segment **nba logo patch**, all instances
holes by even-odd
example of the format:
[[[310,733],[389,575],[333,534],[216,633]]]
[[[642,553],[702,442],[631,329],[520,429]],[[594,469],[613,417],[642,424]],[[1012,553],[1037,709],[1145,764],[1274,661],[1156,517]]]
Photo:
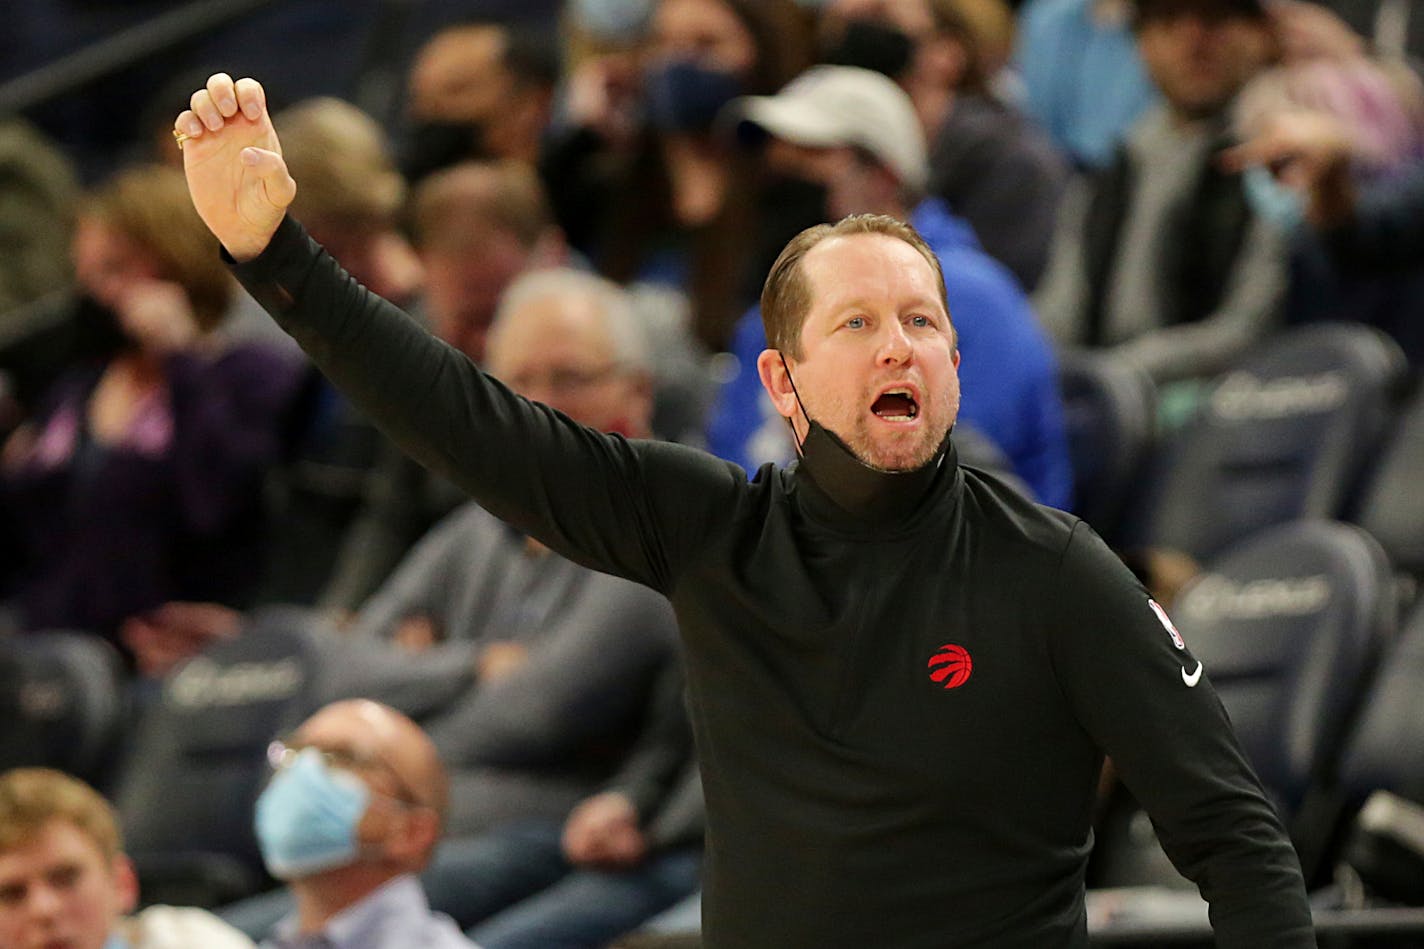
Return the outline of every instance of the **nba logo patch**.
[[[1179,650],[1185,649],[1185,643],[1179,632],[1162,607],[1154,599],[1149,599],[1148,604],[1170,636],[1175,647]]]

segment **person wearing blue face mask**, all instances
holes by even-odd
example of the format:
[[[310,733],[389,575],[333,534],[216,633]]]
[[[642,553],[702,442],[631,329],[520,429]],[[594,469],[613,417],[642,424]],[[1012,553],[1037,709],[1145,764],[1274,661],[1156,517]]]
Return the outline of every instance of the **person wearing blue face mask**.
[[[123,852],[118,822],[110,804],[86,783],[61,772],[45,768],[18,768],[0,774],[0,948],[15,949],[252,949],[248,938],[203,910],[156,905],[129,917],[138,899],[138,878],[133,864]]]
[[[255,807],[255,827],[263,858],[272,875],[287,882],[297,907],[262,945],[268,949],[470,949],[472,945],[448,918],[432,913],[416,874],[425,866],[439,838],[448,794],[446,773],[428,736],[411,720],[388,707],[363,699],[329,704],[304,723],[290,739],[273,743],[268,755],[275,772]]]
[[[736,314],[755,296],[754,260],[768,243],[779,247],[786,235],[761,240],[775,203],[761,200],[752,174],[712,131],[721,108],[741,94],[771,94],[810,62],[809,17],[790,0],[657,0],[649,6],[640,58],[619,51],[585,19],[575,18],[595,52],[574,63],[557,123],[546,141],[539,165],[557,218],[572,246],[590,259],[600,273],[622,284],[637,281],[675,289],[687,297],[694,332],[711,348],[721,348]]]

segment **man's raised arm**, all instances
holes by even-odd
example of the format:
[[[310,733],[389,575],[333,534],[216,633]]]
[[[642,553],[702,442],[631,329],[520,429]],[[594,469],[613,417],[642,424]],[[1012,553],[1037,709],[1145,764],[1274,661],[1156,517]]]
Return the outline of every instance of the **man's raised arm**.
[[[346,396],[415,459],[469,492],[487,510],[577,562],[668,592],[690,559],[705,550],[709,533],[728,524],[748,485],[741,470],[692,449],[667,443],[633,442],[591,430],[542,405],[525,400],[477,369],[466,356],[435,338],[396,307],[356,283],[284,214],[298,187],[288,173],[258,82],[214,75],[174,123],[196,209],[236,262],[236,276]]]

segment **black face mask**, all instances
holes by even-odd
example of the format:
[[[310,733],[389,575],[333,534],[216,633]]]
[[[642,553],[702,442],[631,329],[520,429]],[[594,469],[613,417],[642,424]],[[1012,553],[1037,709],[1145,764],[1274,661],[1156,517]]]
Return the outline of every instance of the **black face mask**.
[[[807,436],[798,445],[799,469],[840,509],[863,519],[897,519],[911,515],[917,510],[939,473],[950,449],[953,426],[946,433],[935,454],[923,465],[907,471],[888,471],[872,467],[858,457],[840,437],[809,416],[796,392],[796,401],[808,424]],[[790,378],[790,371],[783,356],[782,361]]]
[[[759,296],[762,282],[781,251],[789,241],[806,228],[829,222],[828,193],[824,185],[791,175],[770,175],[764,179],[757,191],[757,207],[761,209],[755,243],[749,263],[749,292],[752,299]]]
[[[835,43],[823,53],[822,60],[824,64],[859,67],[879,72],[893,79],[899,78],[910,66],[914,52],[914,43],[908,35],[899,29],[879,22],[867,20],[851,20]]]
[[[87,294],[80,294],[75,300],[73,312],[74,325],[76,329],[76,356],[80,358],[105,360],[121,352],[134,349],[137,345],[126,332],[118,316],[114,311]]]
[[[484,129],[480,124],[471,122],[422,122],[410,128],[401,156],[400,169],[407,181],[414,183],[434,172],[463,161],[490,158],[484,142]]]

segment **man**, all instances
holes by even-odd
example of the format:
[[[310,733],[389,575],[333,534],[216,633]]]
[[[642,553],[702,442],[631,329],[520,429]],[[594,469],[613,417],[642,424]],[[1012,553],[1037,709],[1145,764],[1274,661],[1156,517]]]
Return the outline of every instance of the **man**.
[[[1040,502],[1065,509],[1072,500],[1072,477],[1055,362],[1050,345],[1017,284],[1005,268],[981,251],[969,226],[937,199],[924,197],[928,171],[925,143],[909,97],[885,76],[861,68],[821,66],[807,72],[774,96],[739,99],[740,135],[766,139],[765,161],[783,175],[810,183],[826,195],[823,220],[835,220],[853,213],[876,213],[910,221],[934,251],[943,270],[959,348],[967,356],[959,371],[965,394],[959,419],[992,441]],[[724,385],[709,428],[708,449],[753,471],[766,461],[784,461],[795,452],[783,419],[771,405],[754,372],[757,356],[766,346],[760,310],[753,308],[739,321],[731,348],[742,369]]]
[[[474,837],[511,822],[548,821],[556,830],[573,806],[625,769],[645,722],[644,698],[675,661],[675,620],[665,599],[639,585],[587,569],[551,552],[470,501],[443,519],[411,552],[353,620],[347,634],[326,641],[331,695],[376,697],[420,718],[451,776],[452,794],[444,825],[454,837]],[[612,283],[588,273],[554,268],[522,275],[508,289],[491,330],[488,365],[517,390],[593,428],[637,438],[647,437],[652,409],[648,352],[627,295]],[[467,924],[553,882],[553,877],[516,891],[531,874],[498,874],[498,881],[459,878],[432,891],[437,906]],[[288,903],[265,894],[224,911],[227,918],[255,937],[266,933]]]
[[[303,723],[289,740],[274,743],[268,754],[275,773],[256,804],[256,832],[269,872],[288,883],[297,907],[263,946],[272,949],[468,949],[471,945],[448,918],[432,915],[416,875],[426,864],[439,838],[448,795],[447,777],[434,746],[419,726],[394,710],[370,701],[352,700],[329,704]]]
[[[425,723],[453,777],[455,792],[450,822],[454,833],[477,834],[504,820],[534,817],[558,819],[616,769],[637,731],[642,697],[675,651],[675,621],[664,599],[635,584],[586,569],[507,526],[474,502],[449,514],[413,551],[359,613],[351,629],[359,640],[394,640],[413,650],[432,647],[448,655],[450,668],[474,669],[474,685]],[[528,273],[509,286],[492,331],[488,354],[490,368],[518,392],[599,431],[647,439],[652,405],[647,349],[626,293],[603,278],[565,268]]]
[[[1163,100],[1136,123],[1113,163],[1065,199],[1049,271],[1033,300],[1041,318],[1060,343],[1102,348],[1162,383],[1214,375],[1274,326],[1285,287],[1285,250],[1282,236],[1250,212],[1239,175],[1221,170],[1216,156],[1226,141],[1229,107],[1246,82],[1267,65],[1276,51],[1270,20],[1259,0],[1137,0],[1135,26],[1138,51]]]
[[[0,947],[7,949],[179,949],[201,945],[205,949],[243,949],[252,945],[245,937],[202,910],[153,907],[132,918],[125,918],[138,901],[138,881],[133,865],[122,849],[116,816],[107,801],[85,783],[59,772],[41,768],[19,768],[0,774]]]
[[[681,445],[606,437],[518,397],[347,279],[283,213],[296,186],[283,165],[258,82],[215,75],[176,122],[195,204],[236,261],[239,277],[330,374],[424,461],[448,473],[492,511],[559,551],[668,594],[680,622],[708,818],[704,913],[707,946],[1086,946],[1083,884],[1095,787],[1105,752],[1152,815],[1168,851],[1204,892],[1220,946],[1313,946],[1310,916],[1297,860],[1207,681],[1184,673],[1198,666],[1133,578],[1086,526],[958,465],[949,435],[960,402],[953,335],[936,258],[912,230],[892,218],[865,216],[802,232],[780,256],[762,294],[770,348],[758,360],[759,377],[801,441],[801,463],[789,470],[767,466],[749,483],[742,469]]]
[[[551,946],[597,948],[692,892],[699,882],[704,822],[701,789],[691,745],[680,662],[670,656],[659,676],[637,744],[605,788],[578,803],[562,820],[527,820],[508,823],[477,839],[455,842],[443,851],[429,875],[431,891],[447,901],[452,913],[466,925],[478,924],[469,934],[485,949]]]
[[[347,102],[329,97],[301,101],[276,115],[289,167],[301,174],[304,185],[298,212],[322,237],[323,244],[353,277],[383,296],[409,305],[417,299],[423,279],[420,262],[398,225],[398,216],[405,205],[407,189],[391,158],[385,132],[369,115]],[[341,543],[354,522],[386,440],[315,372],[311,371],[290,425],[289,460],[270,478],[270,495],[280,503],[272,518],[269,567],[260,599],[266,603],[314,603],[330,580]],[[271,321],[244,294],[230,332],[278,337],[289,346],[290,340],[272,332]]]
[[[421,311],[435,334],[480,364],[485,358],[486,338],[501,295],[518,274],[530,269],[561,264],[567,252],[538,178],[529,167],[513,161],[490,163],[466,162],[430,175],[414,192],[411,213],[416,249],[426,277]],[[464,499],[447,482],[416,465],[389,442],[381,442],[365,498],[344,539],[321,603],[328,608],[355,611],[384,582],[411,547]]]
[[[559,73],[557,48],[546,32],[497,23],[474,21],[449,25],[430,38],[416,54],[407,79],[407,116],[412,126],[401,165],[407,178],[415,182],[442,168],[471,159],[513,160],[532,165],[538,158],[542,135],[550,120]]]
[[[823,8],[819,30],[825,47],[824,62],[870,68],[893,77],[910,96],[930,150],[928,192],[941,198],[971,225],[987,253],[1006,265],[1023,288],[1031,292],[1038,284],[1047,264],[1058,204],[1066,181],[1066,166],[1047,136],[1012,105],[992,93],[987,53],[967,18],[953,0],[831,0]]]

